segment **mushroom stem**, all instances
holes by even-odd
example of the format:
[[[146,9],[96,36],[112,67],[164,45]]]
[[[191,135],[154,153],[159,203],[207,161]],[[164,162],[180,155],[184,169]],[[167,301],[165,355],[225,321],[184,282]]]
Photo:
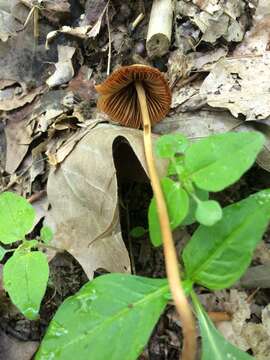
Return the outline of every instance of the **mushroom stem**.
[[[141,82],[137,81],[135,84],[143,119],[143,130],[145,153],[149,174],[154,195],[156,200],[158,216],[161,230],[163,243],[166,271],[170,288],[174,302],[182,323],[184,338],[184,343],[182,357],[183,360],[194,360],[196,355],[196,331],[194,318],[188,301],[186,297],[182,286],[178,261],[176,252],[172,236],[167,208],[157,172],[152,148],[151,126],[144,88]]]

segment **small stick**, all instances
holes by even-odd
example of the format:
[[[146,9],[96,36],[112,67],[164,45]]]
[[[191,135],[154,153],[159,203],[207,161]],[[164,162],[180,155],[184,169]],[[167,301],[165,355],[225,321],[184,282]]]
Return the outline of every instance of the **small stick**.
[[[165,261],[167,275],[174,302],[177,310],[182,322],[183,327],[184,341],[182,356],[182,360],[194,360],[196,355],[196,330],[194,318],[189,304],[182,287],[178,261],[170,227],[170,225],[167,208],[154,161],[152,146],[151,127],[145,92],[142,84],[138,80],[135,84],[143,119],[143,133],[145,149],[145,153],[149,174],[154,195],[156,200],[158,216],[162,235]]]
[[[109,42],[108,47],[108,55],[107,72],[107,77],[110,73],[111,59],[111,37],[110,26],[108,10],[109,8],[109,0],[107,5],[106,12],[106,19],[108,31],[108,38]]]
[[[131,30],[134,31],[135,29],[144,18],[145,17],[144,13],[140,13],[136,19],[135,19],[131,25]]]
[[[232,318],[232,316],[226,312],[208,312],[208,315],[213,322],[230,321]]]
[[[39,200],[45,196],[46,194],[46,190],[42,190],[40,191],[35,193],[30,196],[27,200],[28,202],[32,204],[33,203]]]

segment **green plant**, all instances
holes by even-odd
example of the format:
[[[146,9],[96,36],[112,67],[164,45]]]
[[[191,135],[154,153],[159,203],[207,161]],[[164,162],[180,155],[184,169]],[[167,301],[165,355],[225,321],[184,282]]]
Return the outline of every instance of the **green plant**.
[[[183,224],[191,224],[197,220],[200,224],[181,254],[184,277],[183,285],[186,295],[190,294],[199,323],[202,340],[202,360],[225,359],[243,360],[253,358],[226,341],[217,330],[200,303],[194,289],[197,284],[211,290],[224,289],[229,287],[240,278],[250,263],[254,249],[263,236],[270,219],[270,189],[263,190],[223,209],[214,200],[208,200],[209,192],[220,191],[238,180],[253,163],[264,142],[263,136],[255,132],[249,133],[230,133],[212,136],[191,144],[180,134],[163,136],[157,141],[156,148],[158,156],[169,158],[168,176],[161,181],[169,212],[171,229]],[[99,277],[89,282],[75,295],[65,300],[58,310],[50,324],[35,359],[40,360],[56,359],[67,360],[74,358],[100,360],[135,360],[140,354],[148,340],[154,326],[171,296],[167,279],[153,279],[121,274],[107,274]],[[156,212],[155,198],[149,206],[149,229],[151,240],[154,246],[161,246],[160,228]]]
[[[49,268],[46,255],[37,249],[44,244],[48,244],[52,238],[52,233],[49,227],[42,227],[40,237],[34,240],[28,240],[24,237],[32,230],[34,224],[35,214],[34,208],[28,203],[26,199],[11,192],[5,192],[0,195],[0,241],[5,247],[0,246],[0,262],[6,254],[12,253],[12,256],[8,258],[3,268],[3,281],[4,287],[10,296],[11,300],[28,319],[33,320],[37,318],[39,312],[40,304],[46,290],[49,274]],[[15,248],[10,249],[6,246],[12,244],[20,240],[20,244]]]

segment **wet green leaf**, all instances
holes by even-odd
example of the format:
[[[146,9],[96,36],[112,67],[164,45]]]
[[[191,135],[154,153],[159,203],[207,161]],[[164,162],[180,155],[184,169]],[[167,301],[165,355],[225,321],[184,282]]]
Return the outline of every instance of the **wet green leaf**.
[[[50,227],[46,226],[44,226],[41,228],[40,235],[40,240],[44,242],[45,244],[49,244],[53,238],[53,232]]]
[[[3,260],[4,257],[6,253],[6,249],[4,249],[4,248],[0,246],[0,261]]]
[[[240,133],[228,133],[215,135],[211,136],[192,144],[187,150],[185,154],[185,167],[189,174],[189,178],[200,188],[205,190],[214,192],[222,190],[236,181],[247,171],[254,162],[264,143],[264,138],[262,134],[257,132],[242,132]]]
[[[162,158],[172,158],[175,154],[180,153],[184,153],[186,150],[188,146],[188,140],[184,135],[177,133],[179,134],[169,134],[161,136],[160,138],[156,140],[155,145],[155,150],[157,155]]]
[[[172,230],[179,226],[183,220],[187,215],[189,207],[189,198],[185,190],[181,188],[179,184],[175,182],[168,178],[163,178],[161,181],[162,188],[167,206],[169,216],[170,224]],[[153,198],[151,201],[148,212],[148,217],[150,237],[151,241],[154,246],[160,246],[162,243],[162,239],[159,221],[157,211],[156,204],[156,200]]]
[[[222,218],[222,210],[218,202],[213,200],[210,200],[206,201],[199,201],[197,205],[197,208],[195,212],[195,216],[197,221],[201,224],[207,226],[212,226]]]
[[[45,293],[49,274],[49,268],[47,258],[43,253],[38,251],[30,252],[30,251],[26,253],[18,251],[5,263],[3,270],[3,274],[4,288],[8,293],[12,301],[24,315],[26,317],[31,320],[37,319],[41,301]]]
[[[26,199],[11,192],[5,192],[0,195],[0,242],[7,244],[13,243],[13,242],[24,239],[25,235],[32,229],[34,222],[35,212],[32,206],[28,203]]]
[[[189,199],[189,210],[188,214],[182,223],[183,226],[189,225],[195,222],[196,221],[195,214],[197,206],[197,204],[195,200],[191,197]],[[209,194],[207,191],[200,189],[195,188],[195,193],[196,197],[202,201],[204,201],[208,200],[209,196]]]
[[[75,295],[65,300],[58,310],[51,322],[37,354],[35,360],[53,359],[58,360],[88,359],[101,360],[117,360],[121,359],[130,360],[136,360],[145,347],[154,326],[167,303],[168,285],[166,280],[158,279],[150,279],[136,276],[119,274],[110,274],[101,276],[88,283]]]
[[[201,225],[195,232],[183,252],[183,257],[187,278],[194,282],[214,290],[221,289],[229,287],[241,277],[250,263],[253,251],[262,237],[267,227],[270,217],[270,189],[257,193],[239,202],[229,206],[223,209],[223,216],[221,220],[211,227]]]
[[[208,316],[194,296],[192,296],[199,322],[200,329],[200,333],[202,338],[202,355],[201,360],[250,360],[254,359],[254,358],[237,348],[226,340],[222,335],[216,328]]]

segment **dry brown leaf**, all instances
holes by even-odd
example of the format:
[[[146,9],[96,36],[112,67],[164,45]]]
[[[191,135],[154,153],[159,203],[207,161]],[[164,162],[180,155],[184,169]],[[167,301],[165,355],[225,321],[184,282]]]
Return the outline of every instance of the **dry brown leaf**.
[[[246,115],[246,120],[266,119],[270,114],[270,94],[269,90],[270,74],[269,70],[270,64],[270,56],[266,54],[262,57],[232,59],[225,59],[219,62],[212,70],[203,83],[200,90],[201,95],[206,97],[209,105],[213,107],[229,109],[236,118],[240,114]]]
[[[92,72],[92,70],[88,68],[88,67],[84,65],[80,69],[76,77],[75,77],[69,82],[68,89],[71,91],[76,95],[77,95],[82,99],[87,101],[96,100],[97,98],[97,93],[94,87],[95,83],[94,84],[94,80],[90,79]]]
[[[109,271],[116,272],[130,272],[130,266],[128,254],[122,238],[119,220],[116,172],[113,157],[113,143],[118,138],[122,138],[129,143],[144,169],[146,168],[142,135],[142,131],[104,124],[92,129],[78,144],[57,170],[51,173],[49,177],[47,190],[52,209],[52,216],[56,226],[54,245],[60,248],[64,248],[75,257],[82,266],[89,278],[93,277],[93,272],[98,268],[104,268]],[[130,162],[125,165],[130,168],[134,165]]]
[[[32,131],[31,127],[27,123],[27,118],[31,113],[33,109],[33,104],[31,104],[11,113],[7,114],[6,119],[7,123],[4,129],[6,137],[7,148],[6,149],[6,159],[5,168],[6,172],[12,174],[18,168],[25,156],[28,150],[29,146],[32,141]]]

